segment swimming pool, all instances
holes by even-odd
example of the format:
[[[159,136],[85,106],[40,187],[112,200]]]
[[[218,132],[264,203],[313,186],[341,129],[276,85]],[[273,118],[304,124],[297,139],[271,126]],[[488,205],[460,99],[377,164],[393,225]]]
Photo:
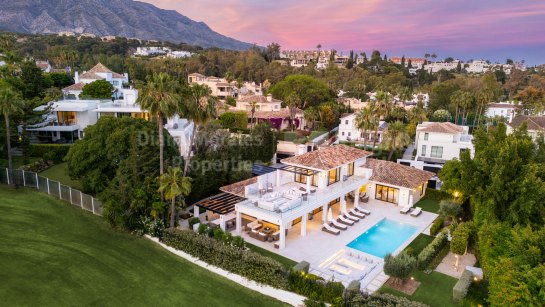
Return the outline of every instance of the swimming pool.
[[[388,253],[392,253],[408,239],[416,233],[417,227],[404,223],[391,220],[385,218],[380,221],[347,245],[348,247],[382,258]]]

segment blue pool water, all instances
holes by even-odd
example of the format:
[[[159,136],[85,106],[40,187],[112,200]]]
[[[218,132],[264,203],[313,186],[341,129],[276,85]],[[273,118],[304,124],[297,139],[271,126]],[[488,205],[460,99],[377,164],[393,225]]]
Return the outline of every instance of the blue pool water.
[[[387,254],[393,252],[398,248],[417,231],[417,227],[407,224],[387,219],[383,219],[351,242],[347,246],[354,249],[382,258]]]

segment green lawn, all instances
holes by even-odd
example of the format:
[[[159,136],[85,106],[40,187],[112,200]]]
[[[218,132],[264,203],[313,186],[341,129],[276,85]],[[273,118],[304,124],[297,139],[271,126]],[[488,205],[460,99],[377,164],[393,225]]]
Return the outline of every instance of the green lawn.
[[[262,248],[246,242],[246,246],[251,250],[266,257],[268,257],[278,261],[279,262],[287,269],[291,268],[297,264],[297,262],[295,261],[280,255],[267,250]]]
[[[46,177],[52,180],[58,181],[62,184],[66,185],[79,190],[83,190],[80,182],[76,180],[72,180],[68,175],[67,168],[67,163],[59,163],[38,174],[41,176]]]
[[[439,209],[439,201],[435,199],[425,197],[419,201],[415,204],[415,207],[420,207],[425,211],[434,213],[438,213]]]
[[[406,250],[410,248],[413,252],[413,255],[418,255],[427,245],[433,241],[434,237],[427,235],[423,234],[419,234],[416,239],[411,242],[405,249]]]
[[[150,241],[123,232],[112,230],[109,225],[100,218],[68,204],[30,189],[12,189],[0,184],[0,260],[0,295],[3,306],[65,306],[69,305],[122,306],[175,306],[281,306],[280,302],[247,289],[169,253]]]
[[[395,290],[385,285],[379,291],[383,293],[389,293],[407,298],[414,301],[418,301],[429,305],[433,307],[442,307],[455,306],[459,305],[452,300],[452,289],[457,281],[457,279],[435,271],[428,275],[420,271],[415,271],[413,275],[415,279],[421,282],[421,284],[414,294],[410,296]]]

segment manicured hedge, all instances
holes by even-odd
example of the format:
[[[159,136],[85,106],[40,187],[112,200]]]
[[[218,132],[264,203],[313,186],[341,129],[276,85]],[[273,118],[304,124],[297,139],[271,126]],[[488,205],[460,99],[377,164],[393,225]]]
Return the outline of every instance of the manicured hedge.
[[[448,241],[447,235],[445,233],[441,233],[429,244],[421,251],[417,258],[418,262],[417,265],[420,270],[426,269],[430,263],[434,258],[441,250],[447,243]]]
[[[453,288],[453,299],[457,302],[458,302],[465,298],[465,297],[472,282],[473,274],[473,273],[467,270],[464,270],[460,278]]]
[[[406,298],[397,296],[391,294],[383,293],[377,293],[370,295],[360,293],[352,297],[348,300],[347,305],[353,307],[368,306],[377,307],[416,307],[424,307],[428,305],[418,302],[412,301]]]
[[[305,296],[313,300],[335,304],[342,302],[342,296],[345,288],[341,282],[325,281],[322,280],[318,277],[312,274],[305,274],[299,271],[292,270],[288,276],[289,290],[301,295]]]
[[[425,194],[426,198],[439,201],[446,199],[450,199],[453,197],[449,193],[442,191],[434,189],[428,188]]]
[[[63,144],[32,144],[28,146],[26,154],[32,157],[36,157],[41,158],[47,161],[51,160],[56,163],[62,162],[64,158],[67,154],[71,146]]]
[[[221,124],[224,128],[231,128],[246,129],[248,124],[248,117],[246,113],[244,112],[227,112],[220,115],[219,120]]]
[[[271,285],[275,287],[284,289],[289,288],[283,267],[279,262],[250,251],[238,248],[234,246],[226,244],[222,241],[202,235],[197,235],[191,231],[183,230],[167,229],[164,234],[163,239],[164,243],[175,248],[183,251],[203,261],[231,272],[243,276],[260,283]]]
[[[434,236],[440,231],[443,226],[444,222],[444,219],[440,217],[436,219],[430,228],[430,235]]]

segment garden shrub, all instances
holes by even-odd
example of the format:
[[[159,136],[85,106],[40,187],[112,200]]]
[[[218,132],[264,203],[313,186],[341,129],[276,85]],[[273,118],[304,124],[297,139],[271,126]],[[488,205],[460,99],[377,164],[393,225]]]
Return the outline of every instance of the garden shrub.
[[[246,113],[244,112],[227,112],[222,114],[221,114],[219,118],[219,121],[224,128],[231,128],[246,129],[248,124],[248,117]]]
[[[20,166],[18,169],[26,171],[30,171],[32,172],[39,173],[51,167],[53,165],[43,160],[45,159],[39,159],[39,160],[32,163],[30,163]]]
[[[435,236],[442,228],[444,223],[444,219],[440,217],[435,220],[430,228],[430,235]]]
[[[270,258],[258,254],[248,250],[243,250],[234,246],[225,244],[221,241],[201,235],[197,235],[190,231],[171,229],[166,229],[163,240],[165,244],[183,251],[203,261],[231,272],[248,278],[257,282],[270,285],[279,288],[284,289],[289,288],[282,264]]]
[[[452,197],[449,193],[442,191],[434,189],[429,188],[427,189],[426,190],[425,197],[429,199],[440,201],[446,199],[451,199]]]
[[[445,233],[441,233],[429,244],[421,251],[417,258],[417,265],[420,270],[426,269],[430,263],[434,258],[448,242],[448,238]]]
[[[339,282],[327,281],[316,279],[316,276],[311,274],[305,274],[299,271],[291,270],[288,277],[289,290],[301,295],[311,298],[315,300],[332,304],[339,303],[342,299],[344,288],[343,284]]]
[[[204,224],[200,224],[198,228],[198,233],[202,235],[207,234],[208,230],[208,226]]]
[[[465,254],[467,247],[471,229],[469,223],[462,223],[456,227],[452,234],[451,246],[450,250],[455,254],[461,255]]]
[[[308,273],[310,265],[307,261],[302,261],[298,263],[293,267],[293,270],[298,272],[302,272],[306,274]]]
[[[454,286],[453,289],[453,297],[454,301],[459,302],[464,299],[472,282],[473,274],[473,273],[467,270],[464,270],[460,278]]]
[[[193,230],[193,226],[196,224],[200,223],[200,222],[199,218],[195,217],[191,217],[193,218],[189,218],[188,221],[189,229],[192,230]]]
[[[58,163],[62,162],[64,158],[67,154],[71,146],[72,145],[58,144],[30,144],[27,149],[26,154],[32,157],[36,157],[41,158],[45,160],[50,160],[54,162],[54,163]]]
[[[383,293],[377,293],[370,295],[364,293],[360,293],[351,297],[347,303],[348,306],[355,307],[365,306],[368,307],[383,307],[388,306],[395,307],[393,306],[414,307],[423,307],[428,305],[418,302],[412,301],[406,298],[397,296],[391,294]]]

